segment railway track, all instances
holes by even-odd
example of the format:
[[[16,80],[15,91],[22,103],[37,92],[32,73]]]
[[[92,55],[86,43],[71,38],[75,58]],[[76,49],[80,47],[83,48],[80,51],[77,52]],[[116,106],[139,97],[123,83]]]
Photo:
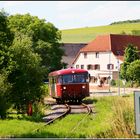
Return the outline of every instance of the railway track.
[[[51,110],[53,111],[44,117],[43,118],[43,119],[45,122],[44,126],[36,129],[34,130],[33,131],[33,132],[37,131],[37,132],[47,125],[48,125],[61,118],[62,118],[71,113],[71,114],[76,113],[76,114],[79,113],[86,113],[85,117],[81,119],[81,120],[72,130],[72,132],[79,126],[82,121],[83,120],[89,115],[93,112],[92,111],[91,107],[83,103],[80,105],[70,105],[66,104],[62,105],[56,105],[58,104],[52,105]]]
[[[82,107],[83,105],[85,109],[86,108],[88,112],[87,113],[80,121],[76,124],[70,132],[74,132],[80,125],[92,112],[92,111],[91,107],[83,103],[82,102]]]
[[[86,108],[87,108],[88,111],[88,115],[92,113],[92,111],[91,107],[83,103],[81,104]]]
[[[61,109],[61,112],[60,110],[58,111],[53,112],[44,117],[43,118],[44,121],[46,122],[44,126],[36,129],[34,130],[33,131],[33,132],[37,131],[37,132],[47,125],[48,125],[54,122],[54,121],[59,119],[62,118],[68,114],[69,114],[69,113],[71,109],[69,105],[68,104],[64,104],[63,106],[58,109]],[[53,108],[53,110],[57,110],[57,106],[56,108]]]
[[[68,115],[71,109],[69,105],[67,104],[63,104],[65,105],[61,105],[60,107],[56,106],[55,108],[51,109],[55,111],[51,113],[44,117],[43,119],[46,123],[46,125],[53,123],[54,121],[63,117],[67,115],[67,113]]]

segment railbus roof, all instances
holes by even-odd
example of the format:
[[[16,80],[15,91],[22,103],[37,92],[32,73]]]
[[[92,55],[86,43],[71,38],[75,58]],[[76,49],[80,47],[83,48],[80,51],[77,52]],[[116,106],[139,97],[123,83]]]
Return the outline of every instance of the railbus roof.
[[[68,68],[69,69],[64,69],[56,71],[49,73],[49,76],[53,76],[62,75],[70,74],[79,73],[84,73],[89,71],[82,69]]]

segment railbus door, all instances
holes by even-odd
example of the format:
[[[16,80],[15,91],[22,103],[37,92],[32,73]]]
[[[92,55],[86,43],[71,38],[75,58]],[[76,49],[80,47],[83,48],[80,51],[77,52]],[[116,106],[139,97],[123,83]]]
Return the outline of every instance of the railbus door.
[[[49,86],[50,90],[50,94],[52,97],[56,97],[55,96],[56,92],[55,94],[56,90],[56,84],[55,80],[56,82],[55,77],[50,77],[49,80],[49,84],[50,88]]]

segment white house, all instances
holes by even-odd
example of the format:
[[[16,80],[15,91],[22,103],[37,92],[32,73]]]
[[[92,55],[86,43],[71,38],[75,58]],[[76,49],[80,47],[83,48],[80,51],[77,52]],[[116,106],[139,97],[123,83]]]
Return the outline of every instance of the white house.
[[[118,71],[121,63],[123,63],[123,61],[124,51],[127,45],[131,43],[138,47],[140,50],[140,36],[128,35],[122,35],[111,34],[107,35],[101,35],[96,37],[95,40],[94,40],[89,43],[79,51],[75,59],[72,64],[74,68],[80,68],[88,70],[91,76],[91,82],[95,84],[96,85],[108,85],[110,79],[117,79],[119,74]],[[99,82],[100,80],[100,84]]]

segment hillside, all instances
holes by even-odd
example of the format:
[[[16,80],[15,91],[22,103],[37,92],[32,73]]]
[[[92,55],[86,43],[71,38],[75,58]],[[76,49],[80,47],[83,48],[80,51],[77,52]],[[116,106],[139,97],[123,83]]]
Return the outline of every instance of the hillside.
[[[114,34],[119,34],[123,32],[124,30],[124,32],[129,34],[133,33],[130,31],[135,30],[140,30],[140,23],[129,23],[127,24],[123,24],[109,25],[105,26],[89,27],[81,28],[65,30],[61,30],[62,34],[62,42],[65,43],[85,43],[89,42],[94,39],[97,35],[113,33]]]

